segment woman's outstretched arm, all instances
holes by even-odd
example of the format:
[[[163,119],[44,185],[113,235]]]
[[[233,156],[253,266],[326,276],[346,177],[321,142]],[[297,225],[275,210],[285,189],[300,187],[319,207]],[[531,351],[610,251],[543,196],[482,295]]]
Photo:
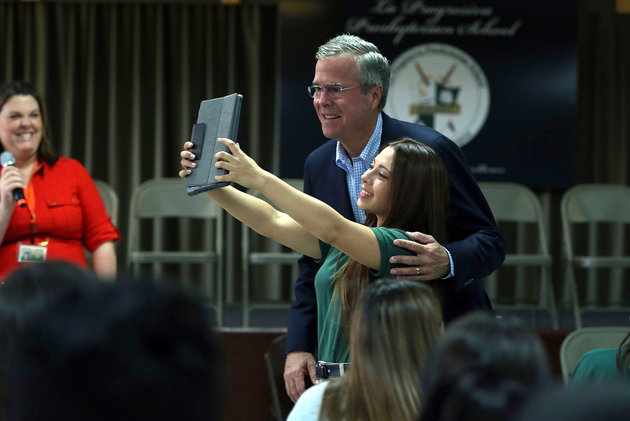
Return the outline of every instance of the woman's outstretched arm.
[[[218,140],[229,147],[231,154],[224,152],[218,152],[215,166],[227,170],[228,174],[216,177],[218,181],[226,181],[235,182],[245,187],[254,188],[262,192],[266,197],[294,220],[319,239],[335,247],[366,266],[376,269],[380,266],[380,252],[376,236],[371,229],[361,224],[348,220],[327,204],[304,193],[292,187],[274,175],[260,168],[253,159],[248,156],[240,149],[239,145],[228,139],[222,138]]]
[[[277,210],[265,201],[229,186],[206,191],[207,193],[216,203],[237,219],[262,235],[271,238],[292,249],[313,258],[320,258],[321,254],[318,239],[286,213]],[[189,174],[187,168],[194,168],[194,164],[189,160],[193,158],[186,143],[184,151],[181,152],[183,170],[178,174],[183,177]]]

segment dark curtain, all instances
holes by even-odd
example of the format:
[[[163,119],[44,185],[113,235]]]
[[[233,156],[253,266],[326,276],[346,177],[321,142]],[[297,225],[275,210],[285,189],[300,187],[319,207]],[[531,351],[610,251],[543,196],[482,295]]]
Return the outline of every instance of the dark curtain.
[[[124,239],[117,247],[120,272],[126,268],[125,243],[130,196],[134,188],[143,181],[158,177],[175,177],[180,168],[179,153],[195,122],[200,101],[237,92],[243,94],[244,100],[239,132],[239,142],[264,168],[273,169],[276,165],[273,148],[261,147],[277,138],[275,121],[277,105],[278,65],[277,6],[275,1],[241,2],[237,5],[182,0],[175,2],[84,1],[80,2],[12,2],[0,4],[0,81],[20,79],[31,81],[43,95],[48,107],[53,143],[62,155],[75,158],[84,164],[93,177],[109,183],[120,197],[120,215],[118,224]],[[237,237],[233,230],[241,229],[228,218],[230,239]],[[227,247],[236,247],[233,241],[228,241]]]

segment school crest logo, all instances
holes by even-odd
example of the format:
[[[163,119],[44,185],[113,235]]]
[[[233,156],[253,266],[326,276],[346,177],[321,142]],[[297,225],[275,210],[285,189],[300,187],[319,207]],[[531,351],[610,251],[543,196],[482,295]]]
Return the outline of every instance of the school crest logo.
[[[401,120],[422,124],[431,127],[450,138],[461,147],[473,140],[487,119],[490,103],[489,87],[483,70],[473,58],[463,51],[450,45],[441,43],[428,43],[415,46],[404,52],[392,62],[390,89],[385,111],[388,115]]]

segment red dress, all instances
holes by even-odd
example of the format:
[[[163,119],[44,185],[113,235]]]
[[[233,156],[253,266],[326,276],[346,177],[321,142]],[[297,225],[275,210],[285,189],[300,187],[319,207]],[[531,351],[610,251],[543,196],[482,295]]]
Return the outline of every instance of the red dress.
[[[17,258],[20,242],[30,244],[32,239],[31,216],[35,215],[36,227],[34,238],[34,244],[48,242],[46,260],[66,260],[88,268],[83,246],[91,252],[106,241],[120,241],[120,233],[110,220],[98,191],[86,169],[77,160],[60,157],[53,166],[41,162],[32,176],[29,186],[34,195],[34,208],[30,202],[28,207],[16,207],[13,213],[0,248],[0,282],[10,271],[25,263],[18,263]]]

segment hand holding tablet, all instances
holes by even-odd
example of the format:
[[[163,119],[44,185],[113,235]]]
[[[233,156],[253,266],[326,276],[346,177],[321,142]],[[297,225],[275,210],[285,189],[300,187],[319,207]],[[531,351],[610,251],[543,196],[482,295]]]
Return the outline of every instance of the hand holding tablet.
[[[235,93],[227,96],[202,101],[200,105],[197,122],[193,127],[191,141],[194,146],[189,151],[195,155],[194,161],[197,165],[185,179],[187,194],[191,196],[216,188],[227,186],[229,182],[217,182],[215,176],[224,174],[225,170],[215,168],[215,154],[221,151],[229,152],[228,147],[216,141],[219,137],[223,137],[236,140],[243,96]]]

